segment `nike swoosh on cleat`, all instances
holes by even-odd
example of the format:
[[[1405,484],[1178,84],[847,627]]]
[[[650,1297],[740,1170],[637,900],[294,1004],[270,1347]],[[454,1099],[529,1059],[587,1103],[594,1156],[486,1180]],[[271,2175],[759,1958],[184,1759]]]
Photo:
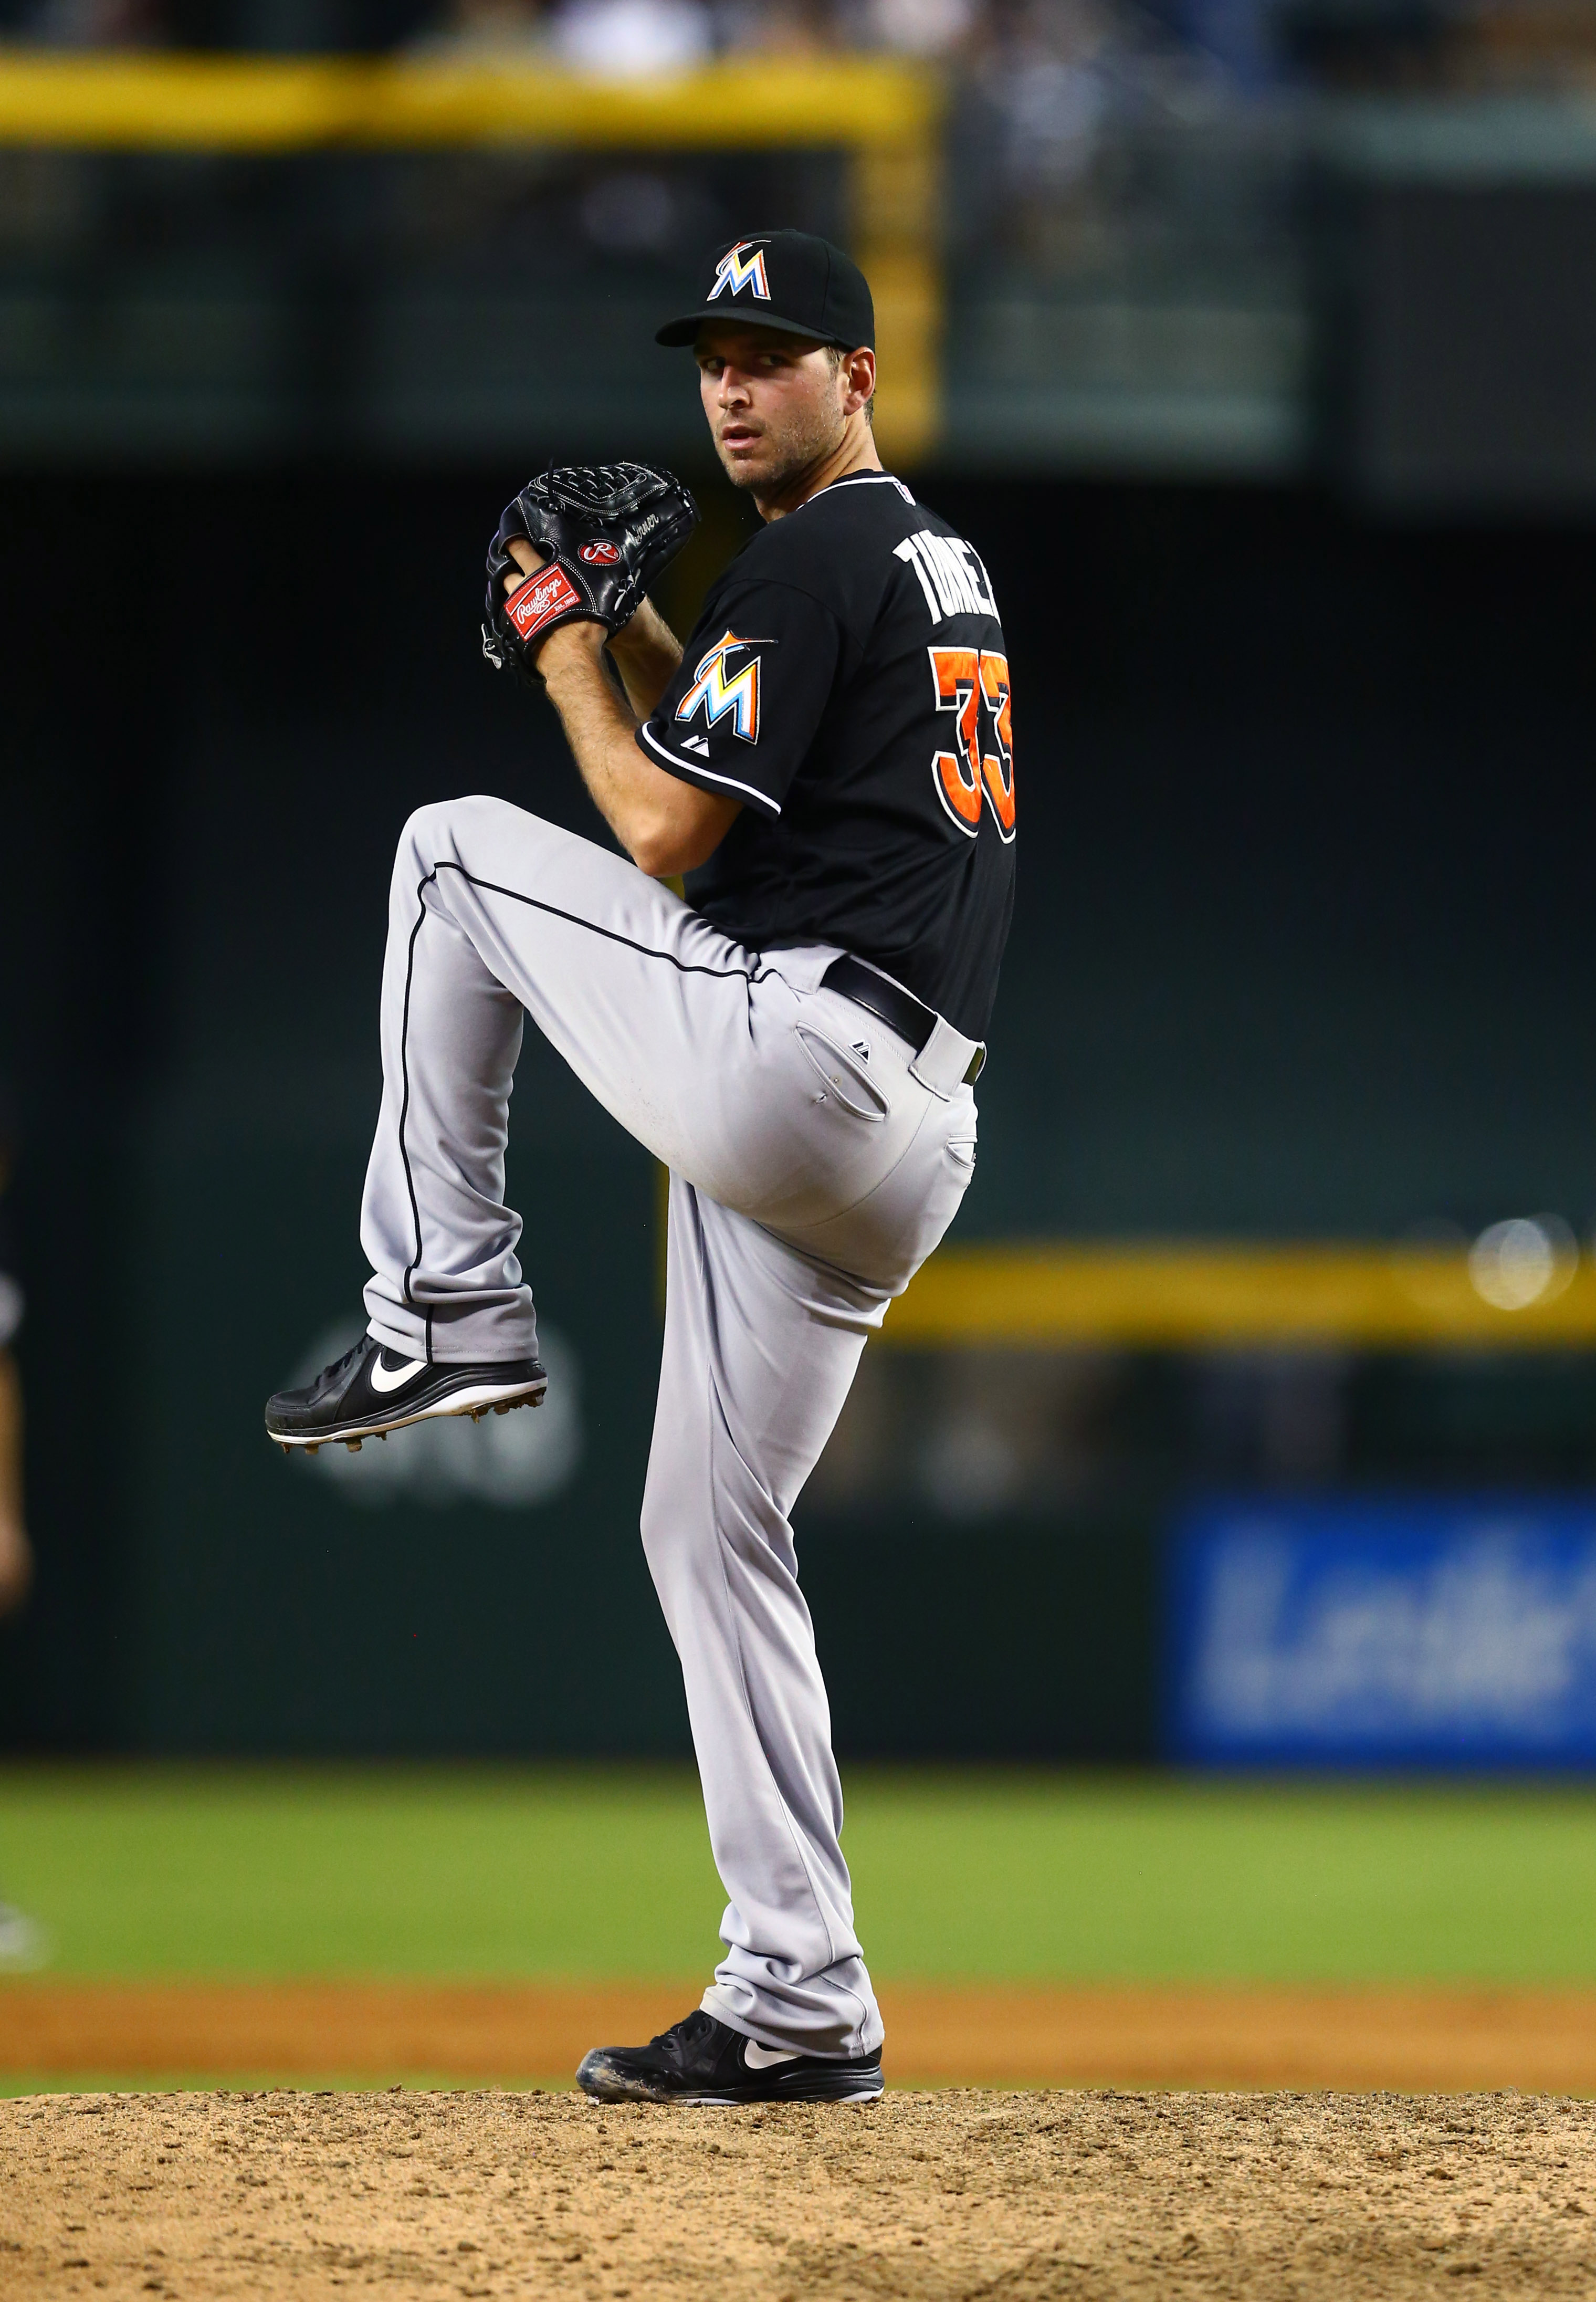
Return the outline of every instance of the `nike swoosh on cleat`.
[[[761,2071],[802,2058],[797,2050],[770,2050],[752,2040],[746,2040],[744,2047],[744,2061],[750,2070]]]
[[[399,1368],[391,1371],[385,1369],[379,1355],[373,1357],[368,1368],[368,1378],[374,1390],[381,1393],[391,1393],[403,1387],[425,1369],[426,1362],[406,1362]]]

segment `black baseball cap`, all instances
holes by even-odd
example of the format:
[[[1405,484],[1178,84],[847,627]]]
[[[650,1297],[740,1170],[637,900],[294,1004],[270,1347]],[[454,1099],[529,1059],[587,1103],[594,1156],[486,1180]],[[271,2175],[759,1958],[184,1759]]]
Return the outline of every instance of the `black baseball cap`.
[[[874,311],[869,288],[862,272],[843,251],[819,236],[791,228],[740,238],[717,249],[708,260],[702,277],[703,298],[696,308],[668,322],[657,332],[656,341],[666,346],[691,346],[706,321],[747,322],[852,349],[874,346]]]

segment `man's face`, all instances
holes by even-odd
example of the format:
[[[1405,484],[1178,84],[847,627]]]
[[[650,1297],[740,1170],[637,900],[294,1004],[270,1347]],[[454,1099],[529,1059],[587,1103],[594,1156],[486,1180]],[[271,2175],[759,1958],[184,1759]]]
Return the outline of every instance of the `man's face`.
[[[734,485],[772,496],[836,447],[845,424],[853,387],[847,361],[836,369],[825,346],[764,327],[711,323],[701,329],[695,346],[702,401],[719,458]]]

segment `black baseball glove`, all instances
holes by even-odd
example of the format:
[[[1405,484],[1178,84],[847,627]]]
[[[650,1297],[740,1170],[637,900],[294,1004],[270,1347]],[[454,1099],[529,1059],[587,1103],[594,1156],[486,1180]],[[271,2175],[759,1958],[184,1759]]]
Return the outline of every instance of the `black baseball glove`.
[[[539,685],[533,661],[542,639],[559,625],[580,619],[596,620],[612,634],[632,618],[651,584],[680,550],[700,517],[693,496],[673,475],[644,465],[626,462],[601,466],[552,467],[529,483],[505,509],[490,549],[483,640],[483,656],[497,669],[509,668],[529,685]],[[546,555],[548,563],[507,594],[503,578],[520,572],[507,546],[511,538],[525,538]]]

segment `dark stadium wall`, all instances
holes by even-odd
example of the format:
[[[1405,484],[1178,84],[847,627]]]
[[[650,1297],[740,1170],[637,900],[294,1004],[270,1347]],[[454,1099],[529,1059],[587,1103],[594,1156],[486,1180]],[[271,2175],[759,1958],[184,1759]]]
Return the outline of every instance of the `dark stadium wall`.
[[[576,1399],[559,1482],[507,1504],[458,1485],[384,1490],[270,1452],[258,1426],[263,1397],[360,1309],[356,1213],[378,1080],[374,1029],[390,860],[404,817],[422,801],[481,788],[595,829],[544,707],[485,671],[476,654],[477,567],[504,488],[491,475],[327,472],[207,478],[11,477],[0,543],[13,642],[0,1065],[18,1085],[28,1137],[17,1195],[31,1310],[22,1342],[40,1584],[29,1613],[0,1630],[0,1737],[16,1746],[251,1752],[683,1750],[682,1699],[634,1532],[658,1353],[656,1180],[651,1164],[531,1041],[517,1086],[511,1180],[533,1274]],[[1019,914],[982,1090],[983,1158],[960,1233],[1387,1234],[1434,1216],[1482,1220],[1522,1206],[1596,1214],[1590,759],[1593,565],[1588,533],[1374,528],[1306,493],[938,483],[920,488],[973,538],[992,567],[1012,643],[1025,829]],[[801,1551],[845,1751],[1130,1757],[1152,1748],[1156,1539],[1179,1468],[1154,1462],[1132,1500],[958,1519],[904,1486],[871,1506],[816,1500],[800,1513]],[[710,484],[708,558],[735,542],[740,511]]]

